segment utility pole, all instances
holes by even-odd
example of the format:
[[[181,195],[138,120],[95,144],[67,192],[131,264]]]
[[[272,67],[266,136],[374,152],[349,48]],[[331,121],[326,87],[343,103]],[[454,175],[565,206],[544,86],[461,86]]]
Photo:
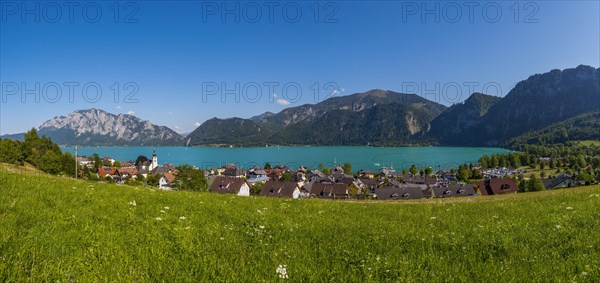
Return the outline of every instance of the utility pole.
[[[77,158],[78,152],[78,147],[79,146],[75,145],[75,179],[79,178],[78,177],[78,162]]]

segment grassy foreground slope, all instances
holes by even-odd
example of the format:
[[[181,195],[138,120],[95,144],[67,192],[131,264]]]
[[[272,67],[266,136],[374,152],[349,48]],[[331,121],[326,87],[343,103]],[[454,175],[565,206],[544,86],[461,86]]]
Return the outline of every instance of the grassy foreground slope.
[[[429,200],[410,202],[354,202],[234,197],[204,193],[168,192],[87,182],[19,172],[0,168],[0,281],[195,281],[243,281],[248,282],[281,280],[276,271],[279,265],[285,265],[289,281],[337,281],[467,281],[490,282],[556,281],[599,282],[600,276],[600,186],[595,187],[496,197],[466,198],[458,200]]]

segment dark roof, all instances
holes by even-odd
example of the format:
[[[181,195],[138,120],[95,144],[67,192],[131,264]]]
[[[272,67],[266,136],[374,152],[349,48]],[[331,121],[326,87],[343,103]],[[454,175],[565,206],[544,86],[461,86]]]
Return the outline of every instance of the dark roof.
[[[378,181],[374,179],[360,179],[361,182],[366,186],[370,188],[374,188],[377,187]]]
[[[210,192],[214,192],[222,194],[237,194],[241,188],[246,182],[245,178],[240,178],[225,176],[217,176],[211,185],[209,189]]]
[[[231,167],[227,168],[226,168],[222,174],[222,175],[227,176],[245,176],[245,172],[243,169],[232,167],[234,168]]]
[[[401,188],[397,187],[385,187],[381,188],[375,188],[375,194],[377,195],[377,199],[385,200],[388,199],[419,199],[425,197],[422,191],[419,187],[405,187]]]
[[[501,194],[514,193],[518,191],[518,187],[514,180],[510,178],[498,178],[496,179],[490,179],[483,181],[476,182],[474,185],[479,188],[480,193],[483,195],[494,195]]]
[[[450,185],[452,186],[442,187],[432,187],[434,197],[438,197],[445,198],[450,197],[454,197],[467,196],[476,195],[473,185],[467,185],[463,186],[455,185]]]
[[[262,196],[281,197],[285,197],[289,198],[293,197],[294,191],[299,188],[298,184],[294,182],[289,182],[273,181],[271,180],[266,182],[261,190],[260,195]]]
[[[402,178],[405,183],[425,184],[432,185],[436,183],[437,181],[435,177],[424,176],[416,175],[404,175]]]
[[[150,172],[150,173],[155,174],[164,174],[170,171],[171,168],[168,166],[157,166],[159,167],[153,168]]]
[[[346,184],[342,183],[314,183],[311,188],[310,193],[314,195],[327,196],[331,196],[348,195],[348,187]]]
[[[267,172],[265,170],[261,169],[257,170],[255,170],[250,173],[250,174],[259,175],[267,175]]]
[[[544,179],[543,182],[545,188],[549,190],[549,189],[553,189],[557,187],[563,183],[563,182],[571,180],[571,177],[568,175],[561,175],[556,178],[552,179]],[[569,184],[565,185],[568,186]]]
[[[509,178],[501,178],[497,179],[488,179],[489,185],[494,194],[499,194],[514,193],[518,191],[518,189],[517,185],[513,179]]]
[[[494,193],[492,192],[487,190],[486,183],[486,181],[480,181],[473,183],[474,188],[477,188],[481,194],[482,195],[490,195]]]
[[[354,182],[354,178],[352,177],[342,177],[340,181],[342,183],[346,184],[348,186]]]

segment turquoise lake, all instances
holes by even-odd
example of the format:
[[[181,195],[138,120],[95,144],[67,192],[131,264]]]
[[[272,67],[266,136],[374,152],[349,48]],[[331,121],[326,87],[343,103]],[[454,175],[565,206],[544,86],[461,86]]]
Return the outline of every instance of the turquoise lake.
[[[431,166],[434,170],[456,168],[460,164],[477,162],[481,156],[509,152],[508,150],[499,148],[465,147],[371,147],[337,146],[327,147],[271,147],[237,148],[187,147],[79,147],[78,156],[89,156],[96,153],[103,157],[107,156],[120,161],[135,161],[138,156],[143,155],[151,159],[153,149],[157,151],[159,165],[169,163],[176,165],[189,164],[204,168],[213,168],[228,164],[235,164],[240,168],[262,167],[268,161],[272,166],[285,165],[295,170],[301,165],[311,168],[317,168],[320,162],[329,167],[350,162],[354,171],[362,169],[376,170],[382,167],[392,167],[399,170],[409,168],[412,164],[416,164],[420,167]],[[74,153],[74,147],[65,147],[61,150]]]

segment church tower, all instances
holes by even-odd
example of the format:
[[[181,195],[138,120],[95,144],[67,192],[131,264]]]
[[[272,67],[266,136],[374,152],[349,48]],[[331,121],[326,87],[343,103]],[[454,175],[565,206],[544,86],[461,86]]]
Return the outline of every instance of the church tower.
[[[150,166],[149,171],[152,171],[154,168],[158,167],[157,156],[156,152],[157,151],[153,150],[152,159],[152,164]]]

